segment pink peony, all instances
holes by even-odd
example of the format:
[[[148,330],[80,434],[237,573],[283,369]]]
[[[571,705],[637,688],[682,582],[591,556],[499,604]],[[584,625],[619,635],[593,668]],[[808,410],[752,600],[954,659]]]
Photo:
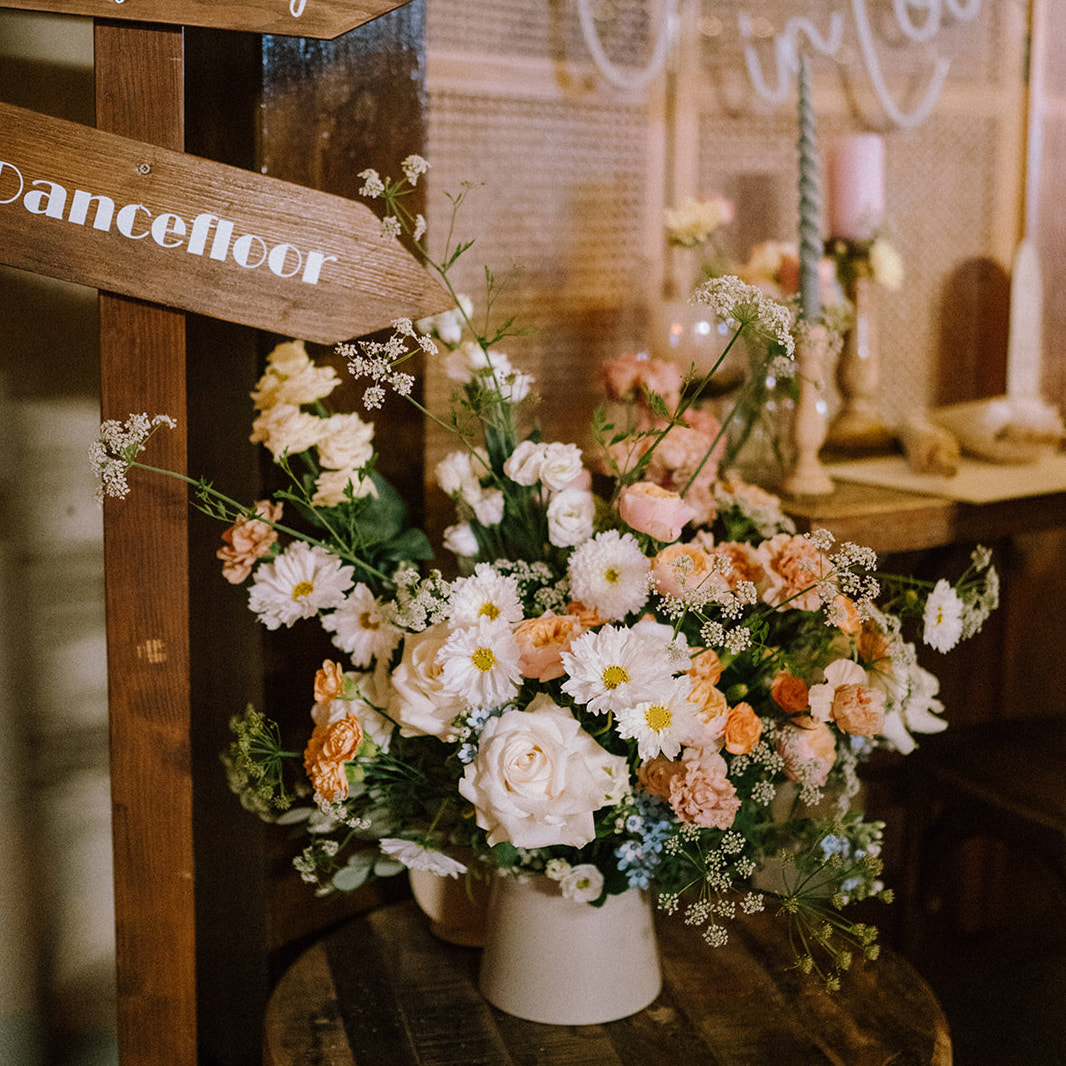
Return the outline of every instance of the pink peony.
[[[695,511],[675,492],[662,488],[654,483],[645,481],[630,485],[623,489],[619,503],[619,512],[623,521],[636,531],[648,534],[656,540],[665,543],[673,542],[680,536],[683,526],[694,517]]]

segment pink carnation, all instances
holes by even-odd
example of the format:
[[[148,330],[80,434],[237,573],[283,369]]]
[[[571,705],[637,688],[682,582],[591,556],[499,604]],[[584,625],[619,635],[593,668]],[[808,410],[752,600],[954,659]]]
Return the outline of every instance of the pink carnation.
[[[817,584],[831,568],[831,564],[810,540],[800,535],[781,533],[758,545],[757,555],[769,581],[769,586],[763,593],[763,601],[782,610],[790,608],[811,611],[819,609],[821,599]]]
[[[625,354],[605,363],[602,369],[603,378],[608,396],[615,401],[634,400],[641,401],[644,388],[661,396],[669,410],[674,410],[679,402],[682,379],[681,370],[673,363],[649,357],[645,354]]]
[[[255,503],[255,513],[261,517],[242,519],[222,533],[223,547],[216,552],[216,557],[223,561],[223,575],[229,583],[239,584],[248,577],[255,562],[268,552],[277,539],[277,532],[267,523],[280,521],[283,504],[265,500]]]
[[[832,729],[826,724],[805,716],[794,719],[783,727],[778,751],[784,762],[786,776],[791,780],[819,787],[823,786],[836,759],[836,739]]]
[[[733,823],[741,804],[734,787],[727,777],[727,765],[723,757],[713,750],[688,748],[681,759],[683,771],[672,775],[669,780],[669,801],[676,814],[684,821],[709,828],[728,829]]]

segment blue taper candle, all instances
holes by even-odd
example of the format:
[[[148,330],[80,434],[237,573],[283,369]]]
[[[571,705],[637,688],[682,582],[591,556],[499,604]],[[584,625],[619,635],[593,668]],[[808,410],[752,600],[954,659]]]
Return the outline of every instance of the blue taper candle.
[[[800,57],[798,86],[799,154],[799,254],[800,316],[811,323],[819,318],[821,311],[819,265],[823,251],[823,240],[821,230],[821,203],[818,171],[819,163],[814,112],[811,97],[809,73],[806,57]]]

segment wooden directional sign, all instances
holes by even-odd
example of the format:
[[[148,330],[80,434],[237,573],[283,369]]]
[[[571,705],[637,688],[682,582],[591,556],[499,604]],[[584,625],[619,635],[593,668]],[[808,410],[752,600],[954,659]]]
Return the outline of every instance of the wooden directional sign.
[[[0,7],[5,7],[118,20],[186,25],[315,38],[333,38],[402,5],[406,0],[3,0]]]
[[[333,343],[373,332],[402,317],[417,318],[446,309],[450,302],[441,286],[394,239],[382,237],[380,221],[364,204],[0,103],[0,261],[11,266],[311,341]]]

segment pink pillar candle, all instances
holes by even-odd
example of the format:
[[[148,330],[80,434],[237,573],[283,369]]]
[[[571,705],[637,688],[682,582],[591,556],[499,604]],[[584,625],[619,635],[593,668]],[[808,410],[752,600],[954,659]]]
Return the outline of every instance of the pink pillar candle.
[[[864,133],[849,135],[839,139],[830,146],[827,158],[827,206],[828,236],[854,241],[869,240],[882,221],[884,210],[884,141],[878,134]]]

